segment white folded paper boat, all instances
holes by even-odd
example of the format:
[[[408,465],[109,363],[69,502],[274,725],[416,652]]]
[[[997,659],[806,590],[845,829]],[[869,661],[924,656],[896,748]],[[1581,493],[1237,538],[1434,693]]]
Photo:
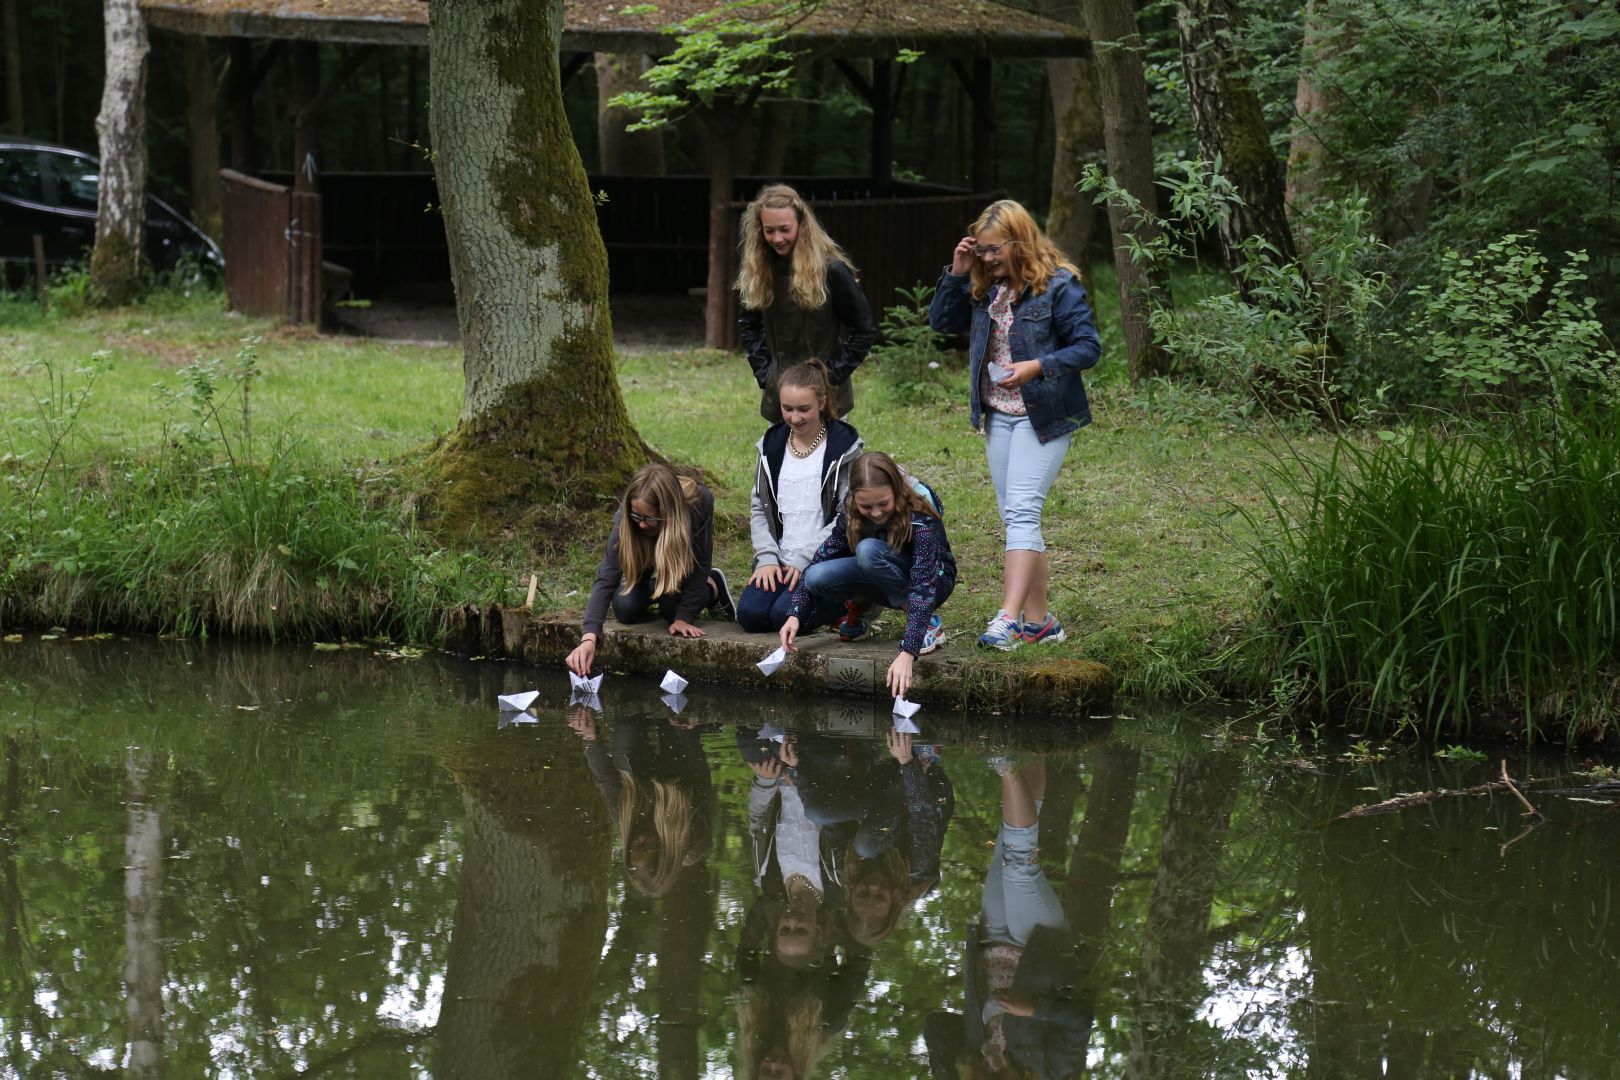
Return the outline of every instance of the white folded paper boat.
[[[770,676],[780,669],[787,660],[787,652],[785,648],[779,647],[760,661],[756,665],[765,676]]]
[[[592,694],[598,693],[604,675],[599,675],[592,677],[581,677],[570,670],[569,675],[571,689]]]
[[[914,735],[922,733],[917,724],[911,719],[901,716],[895,716],[893,723],[893,730],[902,734]]]
[[[498,695],[497,699],[501,708],[520,712],[529,708],[540,695],[539,690],[532,690],[506,695]]]
[[[663,690],[672,695],[681,694],[689,684],[687,680],[680,676],[672,670],[667,670],[665,675],[660,685]]]
[[[676,693],[669,693],[661,696],[661,701],[672,710],[673,714],[680,715],[688,703],[688,699],[684,694]]]
[[[909,719],[915,715],[922,706],[918,703],[914,703],[897,696],[894,701],[893,714],[897,716]]]

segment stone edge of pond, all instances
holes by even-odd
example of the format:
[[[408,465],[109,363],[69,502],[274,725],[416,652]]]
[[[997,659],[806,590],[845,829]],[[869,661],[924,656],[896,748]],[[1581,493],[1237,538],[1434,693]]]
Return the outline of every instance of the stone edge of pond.
[[[799,652],[775,674],[765,678],[754,665],[776,647],[772,636],[744,633],[733,623],[704,623],[705,637],[692,639],[669,636],[662,624],[626,626],[609,621],[597,658],[604,669],[656,677],[671,669],[692,682],[746,686],[752,689],[849,693],[871,697],[888,696],[882,681],[897,646],[892,638],[846,644],[827,632],[803,638]],[[1020,651],[1011,655],[979,653],[971,636],[950,641],[939,651],[917,660],[910,700],[954,709],[1048,714],[1075,719],[1111,710],[1117,685],[1113,672],[1102,664],[1083,659]],[[445,651],[464,655],[509,658],[539,664],[559,664],[578,643],[578,612],[534,614],[526,608],[465,606],[447,613]]]

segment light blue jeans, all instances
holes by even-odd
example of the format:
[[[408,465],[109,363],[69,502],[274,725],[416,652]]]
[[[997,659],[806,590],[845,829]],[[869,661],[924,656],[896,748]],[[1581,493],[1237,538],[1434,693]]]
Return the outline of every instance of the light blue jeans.
[[[1044,502],[1069,449],[1072,433],[1041,443],[1027,417],[988,411],[985,419],[988,465],[1006,535],[1005,549],[1042,552],[1046,549],[1040,526]]]
[[[1068,923],[1054,890],[1040,866],[1038,855],[1039,823],[1024,827],[1001,825],[982,895],[986,941],[1026,945],[1036,926],[1043,925],[1067,930]]]

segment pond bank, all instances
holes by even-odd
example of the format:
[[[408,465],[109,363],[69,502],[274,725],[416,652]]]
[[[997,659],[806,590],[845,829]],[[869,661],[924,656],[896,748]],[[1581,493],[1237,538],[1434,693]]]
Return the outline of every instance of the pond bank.
[[[767,679],[755,665],[777,646],[774,635],[745,633],[733,623],[705,624],[702,639],[671,637],[660,624],[625,625],[609,621],[598,655],[603,669],[656,677],[671,669],[692,682],[800,692],[833,692],[885,698],[884,675],[897,650],[893,638],[843,644],[831,632],[805,636],[789,662]],[[980,711],[1040,713],[1073,719],[1110,710],[1117,682],[1111,670],[1095,661],[1059,655],[1031,663],[1025,650],[1016,657],[973,649],[971,636],[957,636],[935,653],[917,659],[909,699],[925,704]],[[525,608],[468,605],[448,613],[445,651],[471,656],[504,657],[539,664],[560,664],[578,642],[578,612],[536,614]]]

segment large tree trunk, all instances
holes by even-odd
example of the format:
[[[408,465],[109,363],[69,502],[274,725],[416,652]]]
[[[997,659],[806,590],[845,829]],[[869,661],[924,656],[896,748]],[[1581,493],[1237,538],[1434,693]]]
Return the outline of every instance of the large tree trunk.
[[[457,770],[466,810],[461,883],[447,962],[436,1075],[444,1077],[564,1076],[577,1066],[577,1042],[590,1008],[606,932],[610,839],[597,815],[578,813],[596,797],[578,753],[571,758],[556,754],[544,773],[513,769],[511,760],[496,760]],[[571,803],[556,797],[560,789],[579,801]],[[544,795],[537,790],[537,775],[544,775]]]
[[[1283,260],[1292,260],[1296,251],[1286,216],[1282,178],[1256,91],[1252,88],[1238,39],[1240,20],[1235,0],[1180,0],[1178,14],[1181,54],[1201,157],[1213,162],[1219,159],[1222,172],[1233,185],[1242,202],[1224,207],[1218,229],[1226,265],[1235,271],[1241,264],[1239,245],[1250,236],[1259,236],[1269,243]],[[1250,285],[1239,276],[1236,284],[1247,300]]]
[[[1046,66],[1055,124],[1055,139],[1047,229],[1049,236],[1079,267],[1088,290],[1091,286],[1091,245],[1098,216],[1097,206],[1076,188],[1085,162],[1101,153],[1104,144],[1101,100],[1093,57],[1047,59]],[[1064,5],[1060,0],[1042,0],[1042,11],[1050,17],[1084,22],[1084,7]]]
[[[1130,240],[1146,245],[1158,236],[1148,93],[1142,62],[1143,44],[1131,0],[1092,0],[1086,14],[1092,36],[1098,86],[1102,104],[1105,151],[1111,176],[1144,207],[1144,215],[1134,216],[1124,207],[1110,203],[1109,214],[1130,381],[1167,372],[1168,356],[1153,340],[1147,321],[1150,302],[1170,303],[1168,279],[1161,269],[1135,264],[1130,255]]]
[[[187,120],[190,142],[191,218],[216,240],[222,238],[222,194],[220,176],[220,150],[215,101],[219,78],[207,38],[199,35],[185,35],[185,71],[188,97]]]
[[[21,64],[23,49],[17,12],[18,0],[0,0],[0,35],[5,39],[5,52],[7,119],[8,130],[16,134],[26,134],[26,125]]]
[[[147,156],[144,96],[149,45],[145,24],[135,0],[104,0],[106,74],[100,111],[96,122],[101,160],[96,239],[91,261],[91,289],[100,302],[115,305],[128,302],[135,296],[140,284],[145,219]]]
[[[429,32],[431,125],[436,177],[446,228],[464,355],[464,392],[460,423],[434,455],[436,507],[442,527],[453,532],[531,512],[551,514],[558,500],[592,506],[647,458],[619,395],[612,345],[606,253],[596,222],[594,201],[563,108],[558,61],[562,0],[436,0]]]
[[[597,120],[599,143],[599,168],[602,174],[660,176],[667,172],[662,133],[656,130],[631,133],[626,129],[636,116],[628,110],[609,106],[608,101],[621,93],[646,89],[641,78],[650,65],[647,57],[637,54],[596,53],[594,60],[597,84]]]

